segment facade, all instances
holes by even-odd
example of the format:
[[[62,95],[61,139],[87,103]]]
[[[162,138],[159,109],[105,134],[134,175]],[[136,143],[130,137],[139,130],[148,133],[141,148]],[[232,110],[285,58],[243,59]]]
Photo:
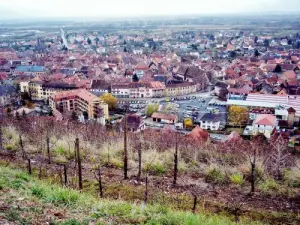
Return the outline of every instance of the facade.
[[[70,84],[59,82],[46,82],[36,81],[35,81],[28,82],[20,82],[20,87],[21,91],[25,92],[27,89],[31,95],[32,99],[39,100],[43,100],[47,99],[51,96],[61,91],[72,90],[77,88],[75,84]]]
[[[156,122],[170,124],[174,124],[178,122],[178,119],[177,115],[161,113],[156,112],[154,113],[153,113],[151,117],[155,123]]]
[[[219,130],[224,128],[226,123],[226,118],[225,114],[217,113],[206,113],[201,117],[200,121],[199,119],[201,129],[212,130]]]
[[[52,110],[57,110],[63,114],[65,112],[70,112],[74,111],[82,114],[86,112],[88,114],[88,118],[93,120],[97,120],[103,118],[108,119],[109,117],[108,105],[102,101],[96,96],[84,89],[77,89],[75,90],[65,91],[59,92],[53,95],[49,99],[49,103]]]
[[[174,96],[178,96],[185,95],[197,92],[197,88],[196,84],[187,82],[185,83],[171,84],[167,84],[166,87],[165,96],[170,97]]]
[[[270,138],[272,133],[276,127],[277,125],[277,121],[275,116],[274,115],[266,114],[262,114],[258,115],[253,123],[252,134],[255,135],[259,134],[263,134],[268,138]]]

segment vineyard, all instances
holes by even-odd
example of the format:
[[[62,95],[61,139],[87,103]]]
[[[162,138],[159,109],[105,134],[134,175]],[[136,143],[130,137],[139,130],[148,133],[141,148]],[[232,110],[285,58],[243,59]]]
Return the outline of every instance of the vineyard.
[[[225,142],[215,142],[206,141],[179,134],[169,129],[155,130],[146,130],[141,133],[121,132],[119,128],[106,128],[96,124],[63,123],[55,121],[50,117],[29,118],[25,117],[16,119],[6,118],[2,121],[0,137],[1,173],[10,173],[6,167],[23,170],[35,177],[35,182],[45,182],[56,187],[68,188],[81,196],[78,207],[84,205],[85,194],[94,200],[102,197],[101,202],[109,204],[110,200],[129,202],[130,208],[145,205],[149,207],[167,207],[173,210],[186,211],[192,217],[204,213],[224,215],[232,221],[250,224],[249,220],[273,224],[299,224],[300,197],[299,193],[300,181],[300,160],[298,154],[287,148],[287,144],[284,137],[274,137],[269,141],[259,137],[249,140],[238,138]],[[135,220],[129,223],[151,224],[147,218],[141,221]],[[180,222],[169,222],[157,224],[187,224],[188,219]],[[117,209],[119,203],[113,203]],[[124,224],[124,220],[115,223]],[[201,224],[195,222],[190,224]]]

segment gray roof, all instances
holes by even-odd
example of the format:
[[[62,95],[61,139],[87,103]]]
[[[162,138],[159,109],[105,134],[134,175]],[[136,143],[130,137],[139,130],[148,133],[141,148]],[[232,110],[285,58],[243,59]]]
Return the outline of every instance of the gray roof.
[[[16,86],[8,85],[0,85],[0,96],[10,95],[15,94],[17,89]]]

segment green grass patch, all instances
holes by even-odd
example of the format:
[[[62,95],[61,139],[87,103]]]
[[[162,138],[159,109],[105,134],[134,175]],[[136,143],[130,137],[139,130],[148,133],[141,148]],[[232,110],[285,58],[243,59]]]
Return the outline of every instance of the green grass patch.
[[[189,212],[177,211],[161,205],[153,205],[135,204],[118,200],[104,199],[99,202],[99,199],[85,193],[80,193],[79,191],[68,188],[64,188],[57,185],[53,185],[29,176],[25,176],[23,172],[6,168],[0,167],[0,179],[3,180],[3,185],[13,188],[23,196],[33,197],[42,202],[49,203],[57,207],[65,207],[72,210],[86,212],[88,220],[86,221],[70,220],[53,224],[62,225],[87,225],[94,218],[98,224],[138,224],[161,225],[194,225],[214,225],[218,224],[227,225],[236,224],[227,217],[218,215],[212,215],[203,213],[197,214],[193,214]],[[6,215],[11,219],[9,220],[19,221],[20,224],[31,224],[19,217],[14,211]],[[240,224],[258,225],[262,223],[245,221],[241,220]]]

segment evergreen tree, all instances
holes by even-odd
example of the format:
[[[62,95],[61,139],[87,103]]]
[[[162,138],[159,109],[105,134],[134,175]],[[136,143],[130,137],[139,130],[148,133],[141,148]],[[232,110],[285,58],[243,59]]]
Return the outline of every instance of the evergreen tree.
[[[89,37],[87,40],[87,42],[90,46],[92,42]]]

